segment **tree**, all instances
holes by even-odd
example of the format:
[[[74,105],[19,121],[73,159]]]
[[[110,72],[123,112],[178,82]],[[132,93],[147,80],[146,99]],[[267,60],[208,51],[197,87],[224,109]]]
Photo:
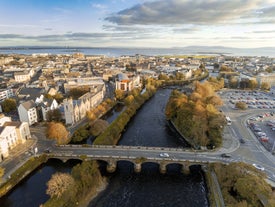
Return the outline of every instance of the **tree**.
[[[244,89],[249,87],[249,79],[247,78],[243,78],[240,82],[240,88]]]
[[[159,73],[158,79],[161,80],[169,80],[169,78],[166,74],[162,73],[160,75]]]
[[[262,82],[261,86],[261,90],[270,90],[270,84],[266,82]]]
[[[220,67],[220,71],[228,72],[232,72],[233,70],[233,69],[225,65],[223,65]]]
[[[258,86],[258,82],[256,80],[250,79],[248,83],[248,87],[252,90],[256,89]]]
[[[107,121],[100,119],[99,118],[96,122],[91,125],[91,127],[90,131],[93,136],[98,136],[100,134],[108,127],[109,123]]]
[[[53,139],[57,141],[57,144],[67,144],[69,141],[69,132],[68,132],[63,124],[58,122],[49,122],[47,128],[47,136],[49,139]]]
[[[74,88],[70,89],[69,94],[68,92],[69,96],[70,96],[74,99],[77,99],[86,93],[90,91],[90,88],[88,87],[82,87],[80,88]]]
[[[236,102],[235,107],[239,109],[243,109],[241,110],[247,109],[247,104],[244,102]]]
[[[122,90],[118,90],[120,89],[116,90],[115,91],[115,95],[116,99],[120,100],[120,101],[124,99],[125,95],[125,92]]]
[[[47,183],[48,188],[47,188],[46,192],[51,198],[55,197],[59,198],[66,192],[74,188],[75,184],[74,178],[69,174],[67,173],[58,173],[60,172],[53,174],[51,178]]]
[[[125,98],[124,102],[126,106],[130,106],[133,102],[135,98],[134,97],[133,95],[129,95]]]
[[[237,88],[238,86],[238,81],[237,77],[231,76],[229,79],[229,87],[232,88]]]
[[[61,121],[62,117],[62,115],[59,109],[53,109],[55,110],[51,110],[47,112],[47,121],[52,122],[52,121],[59,122]]]
[[[180,72],[176,72],[175,76],[176,80],[184,80],[185,78],[185,74],[184,74]]]
[[[4,168],[0,167],[0,182],[4,174],[5,170]]]
[[[90,134],[89,131],[88,127],[84,126],[82,126],[76,130],[73,135],[71,139],[71,142],[75,143],[83,141],[85,139],[87,139]]]
[[[9,99],[4,100],[1,105],[4,112],[8,113],[12,111],[16,110],[16,100],[11,98],[7,98]]]

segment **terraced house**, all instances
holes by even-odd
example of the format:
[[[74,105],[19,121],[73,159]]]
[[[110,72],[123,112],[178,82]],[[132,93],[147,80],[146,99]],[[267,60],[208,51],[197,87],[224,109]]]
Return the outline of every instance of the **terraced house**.
[[[5,116],[2,114],[0,114],[0,162],[9,156],[9,151],[17,145],[21,143],[24,143],[27,139],[31,138],[31,136],[28,123],[26,122],[12,121],[10,117]]]

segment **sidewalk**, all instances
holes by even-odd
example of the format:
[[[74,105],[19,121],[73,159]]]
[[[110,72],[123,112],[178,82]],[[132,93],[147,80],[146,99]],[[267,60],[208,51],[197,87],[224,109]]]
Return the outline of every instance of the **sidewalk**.
[[[4,168],[4,174],[2,178],[2,180],[0,180],[0,184],[1,184],[6,181],[6,180],[16,169],[22,165],[28,160],[31,155],[31,150],[33,149],[37,142],[37,140],[33,138],[29,139],[25,141],[27,142],[19,144],[15,147],[9,151],[9,156],[3,160],[0,164],[0,167]]]

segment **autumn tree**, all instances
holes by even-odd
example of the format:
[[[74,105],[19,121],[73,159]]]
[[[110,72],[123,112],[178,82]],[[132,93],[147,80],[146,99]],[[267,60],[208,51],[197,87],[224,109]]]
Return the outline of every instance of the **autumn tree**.
[[[125,98],[124,102],[126,106],[128,106],[132,104],[134,100],[135,99],[133,95],[129,95]]]
[[[47,131],[46,133],[48,138],[56,140],[57,144],[67,144],[69,141],[69,132],[68,132],[63,124],[58,122],[50,122],[47,127]]]
[[[3,112],[9,113],[10,112],[16,110],[16,100],[11,98],[9,98],[5,100],[1,103],[1,105]]]
[[[117,89],[116,91],[115,89],[115,96],[117,100],[122,101],[123,100],[125,96],[125,92],[122,90]]]
[[[181,72],[176,72],[175,77],[176,80],[184,80],[185,78],[185,74],[184,74]]]
[[[216,91],[220,89],[224,88],[224,79],[222,78],[210,77],[209,76],[208,81],[211,85],[213,87],[214,91]]]
[[[233,70],[233,69],[225,65],[222,65],[220,68],[220,72],[232,72]]]
[[[270,84],[266,82],[262,82],[261,85],[261,90],[270,90]]]
[[[229,79],[229,87],[232,88],[237,88],[239,83],[238,84],[238,80],[237,77],[233,76],[232,75]]]
[[[256,89],[258,86],[258,82],[256,80],[252,79],[248,81],[248,87],[252,90]]]
[[[244,102],[238,101],[240,102],[236,102],[235,105],[236,108],[244,110],[245,109],[247,109],[247,104]]]
[[[68,192],[68,194],[70,190],[74,189],[75,185],[75,183],[74,179],[70,174],[66,173],[62,173],[58,172],[58,173],[53,174],[51,178],[47,183],[47,188],[46,192],[51,198],[55,197],[59,198],[65,193],[63,192]]]
[[[161,80],[169,80],[169,78],[166,74],[162,73],[160,75],[159,73],[158,79]]]
[[[0,182],[3,176],[5,171],[4,168],[0,167]]]
[[[215,146],[217,147],[221,145],[222,136],[221,135],[222,131],[222,127],[225,123],[222,115],[216,107],[223,104],[222,100],[214,93],[213,86],[207,81],[203,83],[198,82],[194,82],[195,88],[191,95],[187,96],[176,90],[171,93],[170,97],[166,106],[166,111],[165,111],[167,119],[172,121],[183,135],[194,147],[203,146]]]
[[[275,201],[274,196],[274,192],[271,187],[266,181],[266,174],[258,170],[251,165],[244,163],[237,162],[226,165],[220,163],[210,164],[211,168],[215,171],[222,191],[226,206],[232,207],[239,206],[237,207],[246,206],[261,206],[261,199],[265,200],[268,204],[265,206],[274,206]]]

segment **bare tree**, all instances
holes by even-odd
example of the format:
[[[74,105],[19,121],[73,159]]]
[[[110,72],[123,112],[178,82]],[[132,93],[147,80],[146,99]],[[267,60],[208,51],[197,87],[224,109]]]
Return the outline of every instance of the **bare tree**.
[[[65,192],[68,190],[73,188],[75,184],[75,181],[71,175],[67,173],[58,173],[60,172],[53,174],[51,178],[47,183],[48,188],[47,188],[46,192],[51,198],[55,196],[58,198],[60,198],[63,194]]]

